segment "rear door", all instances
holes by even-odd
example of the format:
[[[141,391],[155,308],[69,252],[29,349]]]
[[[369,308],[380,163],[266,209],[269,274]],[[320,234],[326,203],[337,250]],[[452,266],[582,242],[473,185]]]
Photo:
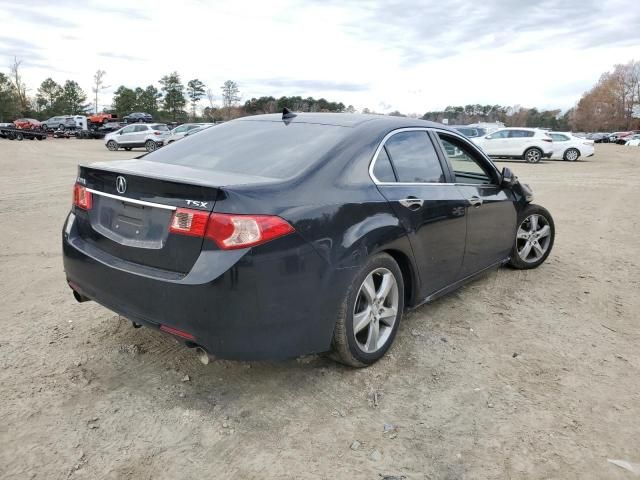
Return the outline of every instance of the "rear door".
[[[132,143],[137,146],[141,146],[144,145],[146,138],[149,133],[149,126],[142,124],[144,125],[135,125],[134,128],[133,141]]]
[[[508,130],[508,137],[506,141],[508,152],[507,154],[511,156],[521,156],[528,147],[533,145],[534,132],[527,130]]]
[[[437,134],[443,151],[447,156],[449,167],[453,173],[455,184],[465,202],[467,228],[466,241],[466,250],[461,275],[468,276],[505,259],[510,255],[516,232],[517,215],[513,193],[501,186],[501,177],[491,162],[482,155],[473,144],[462,137],[445,131],[438,131]]]
[[[371,168],[371,174],[379,189],[389,202],[406,231],[411,245],[421,281],[420,299],[430,295],[458,280],[464,255],[466,228],[465,217],[465,200],[453,183],[449,182],[428,131],[421,128],[399,129],[389,134],[379,148]]]
[[[125,145],[129,145],[135,141],[135,125],[131,125],[122,129],[118,135],[116,136],[115,140],[118,144]]]

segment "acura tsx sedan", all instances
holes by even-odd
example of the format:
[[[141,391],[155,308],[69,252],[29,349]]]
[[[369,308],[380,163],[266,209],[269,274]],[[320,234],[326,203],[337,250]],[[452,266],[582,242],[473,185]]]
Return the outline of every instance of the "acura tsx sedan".
[[[141,325],[162,330],[209,356],[231,359],[276,359],[330,351],[337,360],[355,367],[368,366],[383,356],[396,336],[404,311],[440,297],[486,271],[506,264],[521,270],[542,265],[554,246],[554,221],[547,210],[532,203],[532,191],[507,169],[499,171],[485,154],[461,134],[442,125],[409,118],[323,113],[287,112],[236,119],[136,159],[79,165],[71,209],[63,228],[63,259],[68,283],[78,301],[93,300]]]

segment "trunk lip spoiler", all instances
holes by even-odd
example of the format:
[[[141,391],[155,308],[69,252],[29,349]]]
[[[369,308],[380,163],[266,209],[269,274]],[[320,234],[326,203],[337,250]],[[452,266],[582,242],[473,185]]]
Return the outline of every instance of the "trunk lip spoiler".
[[[93,194],[104,196],[125,202],[127,202],[147,206],[159,208],[173,211],[177,209],[178,207],[140,200],[135,199],[116,195],[88,188],[85,189]]]

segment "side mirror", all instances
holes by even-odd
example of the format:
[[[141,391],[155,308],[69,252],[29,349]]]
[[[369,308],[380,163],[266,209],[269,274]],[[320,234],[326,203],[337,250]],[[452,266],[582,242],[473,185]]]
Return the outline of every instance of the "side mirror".
[[[504,167],[502,171],[502,185],[506,187],[510,188],[517,184],[518,183],[518,179],[517,178],[509,168],[505,167]]]

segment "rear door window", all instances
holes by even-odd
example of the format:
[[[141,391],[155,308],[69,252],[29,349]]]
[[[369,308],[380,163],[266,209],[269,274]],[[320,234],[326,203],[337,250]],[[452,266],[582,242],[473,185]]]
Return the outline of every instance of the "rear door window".
[[[569,139],[570,138],[564,135],[560,134],[549,133],[551,134],[547,134],[554,140],[552,141],[568,141]]]
[[[522,138],[531,137],[535,136],[533,131],[521,130],[512,130],[510,131],[509,132],[509,138]]]
[[[408,131],[395,134],[386,141],[385,146],[399,182],[408,183],[441,183],[445,181],[443,170],[434,147],[426,131]]]
[[[134,131],[137,132],[144,132],[148,130],[148,127],[145,125],[136,125]]]
[[[384,146],[383,146],[378,154],[374,167],[373,172],[374,177],[380,182],[396,182],[397,180],[389,157]]]

